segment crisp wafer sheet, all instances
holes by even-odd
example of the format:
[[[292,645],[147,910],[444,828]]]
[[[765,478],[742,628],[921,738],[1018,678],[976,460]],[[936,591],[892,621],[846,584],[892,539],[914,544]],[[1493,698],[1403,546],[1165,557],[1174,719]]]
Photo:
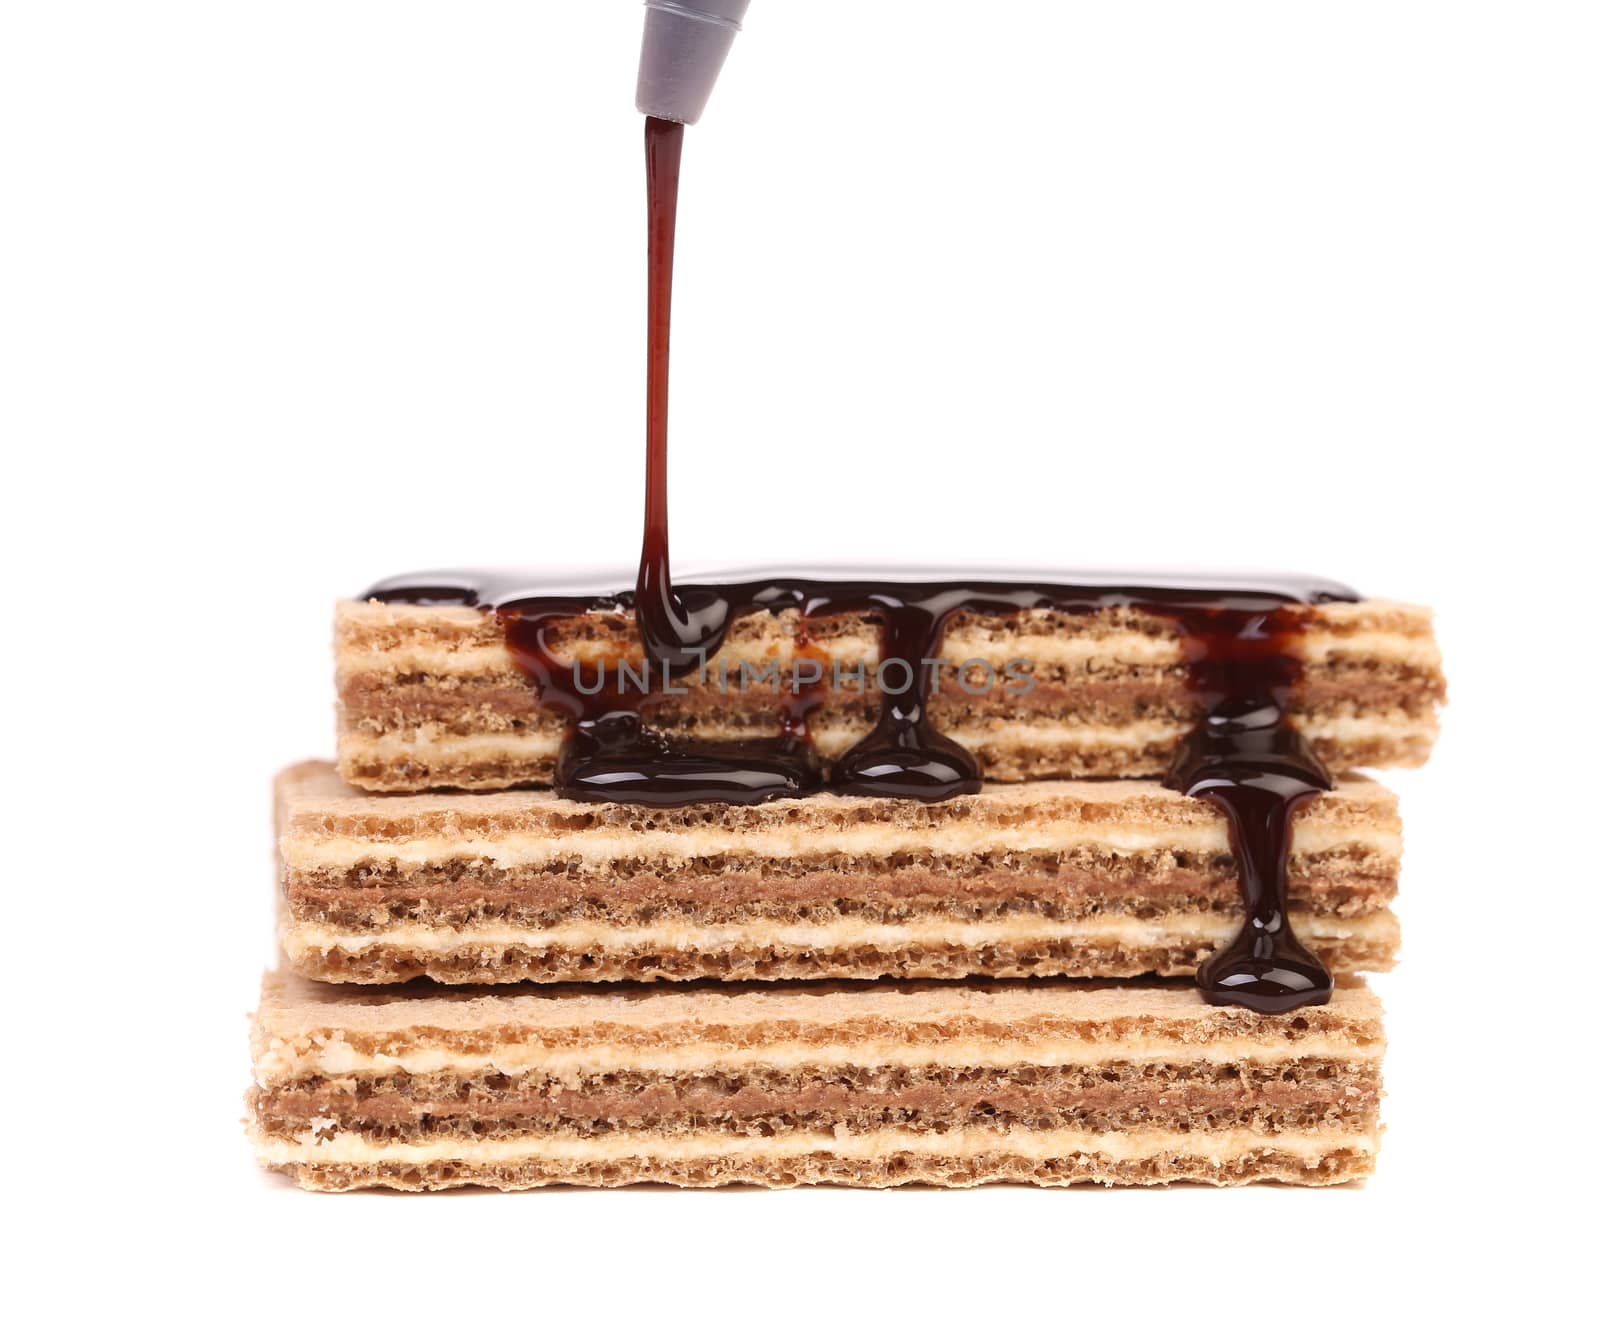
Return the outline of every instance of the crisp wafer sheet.
[[[1337,1183],[1368,1174],[1378,1149],[1383,1039],[1378,1002],[1359,980],[1343,983],[1328,1005],[1277,1016],[1205,1005],[1188,987],[1069,982],[625,989],[538,988],[385,990],[321,985],[282,973],[267,975],[253,1033],[252,1137],[260,1162],[313,1188],[664,1184],[968,1184],[984,1182],[1155,1184],[1179,1181]]]
[[[277,782],[285,953],[299,972],[331,982],[399,982],[424,975],[442,982],[740,980],[901,977],[1186,975],[1237,932],[1242,908],[1225,823],[1216,808],[1148,782],[1049,782],[988,786],[979,794],[937,803],[824,795],[747,807],[716,804],[666,809],[567,802],[545,791],[407,796],[367,795],[340,782],[330,765],[311,763],[288,769]],[[1380,785],[1357,777],[1306,806],[1296,819],[1289,865],[1291,917],[1298,934],[1335,971],[1386,970],[1398,952],[1398,924],[1389,906],[1396,889],[1402,837],[1394,796]]]

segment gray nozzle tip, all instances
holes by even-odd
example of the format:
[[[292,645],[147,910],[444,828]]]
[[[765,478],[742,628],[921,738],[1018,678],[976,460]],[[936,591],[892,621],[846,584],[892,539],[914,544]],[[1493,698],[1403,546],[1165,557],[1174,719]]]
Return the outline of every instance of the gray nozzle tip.
[[[636,91],[636,109],[648,116],[690,124],[699,120],[747,9],[750,0],[645,0],[647,10]]]

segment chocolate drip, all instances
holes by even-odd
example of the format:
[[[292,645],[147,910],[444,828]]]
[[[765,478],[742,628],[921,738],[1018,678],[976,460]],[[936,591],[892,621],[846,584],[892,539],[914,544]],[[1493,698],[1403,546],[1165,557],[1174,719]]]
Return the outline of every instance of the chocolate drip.
[[[1217,805],[1227,817],[1247,918],[1239,937],[1201,967],[1197,982],[1208,1001],[1276,1013],[1328,1000],[1330,976],[1294,936],[1286,912],[1286,865],[1292,815],[1299,805],[1332,783],[1283,712],[1301,669],[1293,648],[1309,604],[1356,599],[1354,592],[1312,579],[1241,580],[1098,576],[1000,579],[831,577],[718,579],[674,586],[669,561],[667,435],[672,272],[683,126],[647,117],[645,131],[649,232],[646,510],[641,557],[634,588],[580,596],[542,592],[513,575],[414,574],[374,586],[366,598],[420,604],[471,604],[497,611],[515,664],[537,685],[541,703],[571,724],[556,770],[556,790],[570,799],[666,806],[713,802],[748,804],[804,795],[825,785],[846,793],[937,801],[979,790],[982,772],[970,753],[932,727],[927,710],[946,624],[958,609],[997,614],[1043,608],[1075,613],[1122,606],[1173,620],[1183,632],[1191,682],[1206,718],[1181,746],[1167,785]],[[879,619],[882,712],[873,729],[825,773],[810,745],[806,720],[825,697],[819,687],[794,687],[785,699],[784,731],[774,740],[725,744],[671,740],[643,726],[642,711],[674,693],[673,681],[706,668],[740,614],[795,610],[802,620],[869,611]],[[552,655],[548,644],[556,622],[631,609],[646,660],[632,674],[591,674]]]
[[[897,606],[879,605],[884,612],[880,647],[879,676],[883,697],[883,708],[873,730],[837,762],[832,773],[832,787],[841,792],[858,795],[912,797],[932,801],[980,790],[982,772],[977,762],[966,749],[936,730],[928,720],[928,696],[945,625],[959,603],[951,604],[949,593],[941,598],[913,600]]]
[[[719,646],[729,624],[729,610],[713,600],[703,607],[690,608],[673,589],[670,570],[668,511],[668,407],[672,286],[677,206],[684,125],[647,116],[645,124],[648,235],[646,509],[640,562],[635,587],[635,621],[647,658],[680,675]]]
[[[1226,815],[1244,906],[1245,923],[1233,941],[1198,968],[1197,985],[1207,1002],[1245,1006],[1275,1014],[1327,1002],[1333,980],[1321,962],[1296,939],[1287,914],[1287,867],[1293,813],[1308,799],[1334,786],[1326,771],[1285,715],[1285,702],[1302,669],[1291,648],[1304,626],[1304,606],[1249,612],[1225,607],[1189,614],[1183,619],[1191,685],[1206,713],[1203,722],[1184,740],[1167,778],[1167,786],[1215,804]]]

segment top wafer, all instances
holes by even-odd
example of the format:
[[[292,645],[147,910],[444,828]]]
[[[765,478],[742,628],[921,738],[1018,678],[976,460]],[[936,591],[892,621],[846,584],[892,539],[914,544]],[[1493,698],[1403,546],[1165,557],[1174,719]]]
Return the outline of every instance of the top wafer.
[[[1123,604],[1090,609],[955,610],[945,627],[929,710],[933,725],[971,751],[992,780],[1161,776],[1203,711],[1192,687],[1183,625],[1169,613]],[[547,705],[508,647],[502,619],[493,609],[462,603],[421,604],[390,599],[341,602],[336,620],[340,771],[348,782],[375,791],[406,791],[440,787],[480,790],[550,782],[567,723]],[[806,617],[798,608],[753,610],[733,620],[713,667],[681,678],[644,711],[645,722],[666,731],[722,740],[770,738],[803,700],[814,746],[833,760],[868,733],[881,710],[882,616],[874,609]],[[1429,610],[1393,601],[1341,600],[1305,606],[1292,651],[1301,664],[1285,708],[1329,769],[1420,765],[1432,749],[1444,684]],[[551,656],[615,675],[617,667],[646,668],[631,610],[599,609],[551,621],[542,638]]]

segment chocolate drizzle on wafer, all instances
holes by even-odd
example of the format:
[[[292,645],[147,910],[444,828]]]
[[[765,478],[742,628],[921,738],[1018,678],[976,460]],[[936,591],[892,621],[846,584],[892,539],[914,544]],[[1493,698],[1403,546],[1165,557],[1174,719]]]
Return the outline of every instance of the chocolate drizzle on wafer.
[[[1276,607],[1251,615],[1227,606],[1189,612],[1182,618],[1190,685],[1205,712],[1202,722],[1183,740],[1166,782],[1186,795],[1209,800],[1226,814],[1246,921],[1234,941],[1199,967],[1196,980],[1207,1001],[1278,1012],[1327,1002],[1333,980],[1321,962],[1297,940],[1287,917],[1287,868],[1293,812],[1302,804],[1334,783],[1285,713],[1286,701],[1302,670],[1293,649],[1303,628],[1305,605]]]
[[[672,272],[683,126],[646,118],[649,235],[646,512],[641,558],[634,589],[581,595],[545,594],[518,576],[475,573],[414,575],[380,583],[364,595],[379,601],[487,606],[498,612],[512,658],[538,688],[541,702],[571,723],[555,773],[558,793],[575,800],[667,806],[703,803],[754,804],[822,790],[936,801],[979,790],[982,771],[970,752],[931,725],[928,701],[947,622],[959,609],[991,614],[1043,609],[1078,613],[1120,606],[1174,621],[1183,634],[1190,685],[1204,712],[1203,722],[1182,742],[1167,785],[1217,805],[1227,817],[1247,918],[1238,938],[1200,967],[1197,983],[1208,1001],[1277,1013],[1327,1001],[1332,977],[1294,935],[1287,918],[1286,873],[1292,816],[1298,805],[1333,784],[1284,711],[1302,670],[1296,649],[1308,604],[1358,599],[1350,590],[1315,579],[1110,578],[740,577],[674,584],[670,571],[666,456]],[[828,769],[813,751],[805,723],[824,696],[814,685],[791,689],[782,732],[771,740],[725,743],[666,738],[644,726],[642,711],[683,690],[673,682],[706,673],[735,619],[753,611],[797,611],[801,621],[870,610],[879,619],[881,714],[871,732]],[[630,674],[561,661],[549,648],[557,623],[631,608],[645,661]]]

